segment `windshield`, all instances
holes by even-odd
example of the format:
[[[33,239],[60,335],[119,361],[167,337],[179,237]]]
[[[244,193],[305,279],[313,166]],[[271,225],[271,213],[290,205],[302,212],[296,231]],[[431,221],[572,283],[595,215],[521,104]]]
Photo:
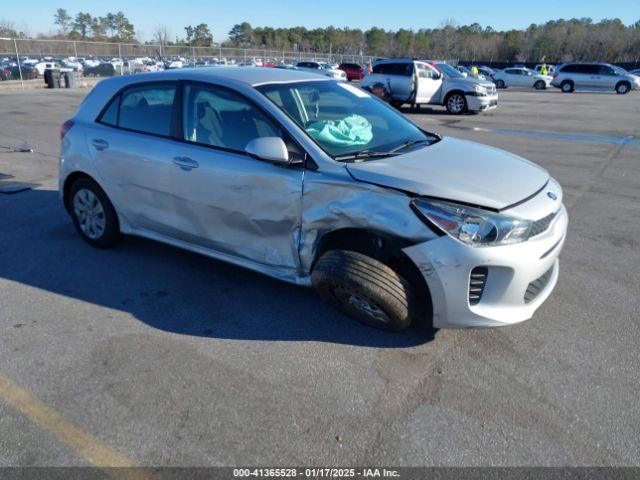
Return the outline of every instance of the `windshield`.
[[[346,83],[327,81],[308,81],[282,84],[268,84],[256,87],[260,91],[302,128],[328,155],[337,160],[363,160],[399,154],[402,149],[418,144],[427,145],[439,140],[438,136],[425,133],[399,113],[368,93]]]
[[[436,64],[436,68],[443,74],[448,78],[463,78],[464,76],[457,70],[453,67],[451,65],[442,63],[443,64]]]
[[[629,72],[626,70],[620,67],[616,66],[612,66],[613,69],[620,75],[627,75]]]

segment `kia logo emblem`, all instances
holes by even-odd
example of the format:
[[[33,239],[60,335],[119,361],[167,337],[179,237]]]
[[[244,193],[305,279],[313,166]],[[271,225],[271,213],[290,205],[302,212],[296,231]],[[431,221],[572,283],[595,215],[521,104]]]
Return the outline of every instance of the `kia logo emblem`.
[[[557,195],[551,192],[547,192],[547,196],[551,199],[555,201],[556,199],[557,201]]]

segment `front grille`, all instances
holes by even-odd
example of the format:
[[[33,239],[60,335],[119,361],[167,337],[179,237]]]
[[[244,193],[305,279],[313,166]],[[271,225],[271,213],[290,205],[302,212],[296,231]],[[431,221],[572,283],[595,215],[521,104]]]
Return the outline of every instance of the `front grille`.
[[[480,301],[485,287],[488,274],[488,269],[485,267],[476,267],[471,271],[469,283],[469,304],[473,306],[473,305],[477,305]]]
[[[553,273],[553,267],[550,269],[540,277],[529,284],[525,293],[524,298],[525,304],[528,304],[537,298],[540,293],[547,285]]]
[[[558,213],[559,212],[555,212],[539,220],[535,221],[532,225],[530,233],[530,237],[533,237],[537,235],[541,234],[546,231],[549,227],[551,223]]]

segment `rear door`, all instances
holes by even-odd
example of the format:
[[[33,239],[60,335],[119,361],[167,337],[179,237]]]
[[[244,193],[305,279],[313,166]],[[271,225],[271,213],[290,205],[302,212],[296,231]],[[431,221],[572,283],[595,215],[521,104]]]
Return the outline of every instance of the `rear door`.
[[[374,67],[374,73],[380,73],[385,86],[390,89],[391,95],[394,100],[401,101],[405,101],[409,100],[413,92],[414,81],[413,80],[413,62],[399,62],[397,63],[387,63],[379,64]]]
[[[175,167],[172,162],[173,156],[177,155],[176,143],[171,137],[177,86],[176,82],[155,82],[133,85],[125,89],[113,99],[96,124],[88,129],[86,139],[97,169],[109,196],[132,225],[141,229],[166,234],[175,229],[175,219],[171,214],[173,209],[172,176]]]
[[[183,141],[178,144],[171,170],[173,213],[179,223],[175,235],[187,242],[263,264],[296,271],[299,263],[297,251],[301,208],[303,168],[279,166],[253,158],[245,153],[245,147],[253,138],[274,137],[288,138],[274,121],[250,100],[233,90],[211,84],[185,83],[183,89],[182,115],[180,119]]]

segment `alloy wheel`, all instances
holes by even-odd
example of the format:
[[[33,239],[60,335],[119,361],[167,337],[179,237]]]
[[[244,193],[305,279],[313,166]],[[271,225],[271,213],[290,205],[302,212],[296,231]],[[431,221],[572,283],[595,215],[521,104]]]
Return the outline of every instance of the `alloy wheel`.
[[[456,94],[451,96],[448,100],[447,104],[448,108],[451,113],[461,113],[464,108],[464,104],[465,100],[461,95]]]

